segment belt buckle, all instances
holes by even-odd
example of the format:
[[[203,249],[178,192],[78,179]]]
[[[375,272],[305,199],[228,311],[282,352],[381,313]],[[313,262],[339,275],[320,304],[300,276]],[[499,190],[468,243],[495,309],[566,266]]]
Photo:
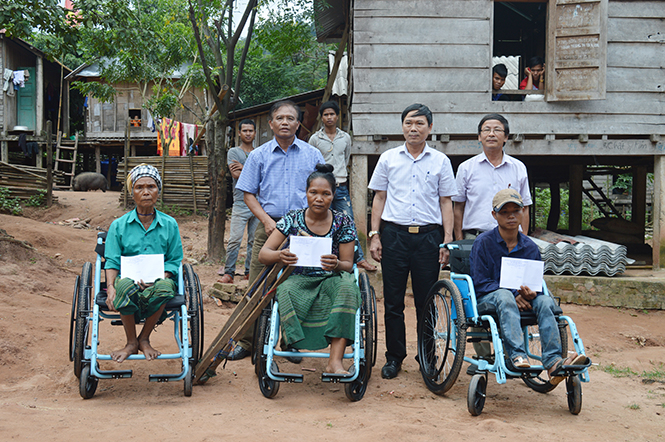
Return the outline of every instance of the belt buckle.
[[[416,234],[419,233],[419,226],[409,226],[408,228],[408,232],[412,234]]]

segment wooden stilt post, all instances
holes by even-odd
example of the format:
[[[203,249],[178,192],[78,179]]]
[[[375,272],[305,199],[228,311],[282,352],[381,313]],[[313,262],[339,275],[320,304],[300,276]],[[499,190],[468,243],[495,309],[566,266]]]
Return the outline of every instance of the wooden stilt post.
[[[47,174],[46,179],[47,183],[46,204],[47,207],[52,207],[53,177],[53,167],[52,144],[52,122],[49,120],[46,125],[46,164]]]
[[[665,156],[654,156],[654,187],[652,212],[653,228],[653,268],[656,269],[662,268],[665,264],[665,171]]]
[[[574,164],[570,166],[569,188],[569,235],[577,235],[581,234],[582,228],[582,194],[584,165],[578,164]]]

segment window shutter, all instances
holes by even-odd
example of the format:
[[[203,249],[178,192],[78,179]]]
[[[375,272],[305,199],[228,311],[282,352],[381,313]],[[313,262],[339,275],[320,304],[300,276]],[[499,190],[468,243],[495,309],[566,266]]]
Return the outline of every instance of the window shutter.
[[[546,60],[546,101],[564,101],[604,99],[606,94],[606,72],[608,0],[550,0],[548,22],[548,52]]]

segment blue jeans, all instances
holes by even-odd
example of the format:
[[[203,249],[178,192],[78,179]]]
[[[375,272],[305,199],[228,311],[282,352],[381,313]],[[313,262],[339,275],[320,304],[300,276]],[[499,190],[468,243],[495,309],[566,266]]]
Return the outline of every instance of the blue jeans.
[[[500,330],[506,354],[512,360],[519,356],[527,357],[524,345],[524,339],[520,319],[520,312],[512,292],[506,289],[499,289],[481,297],[478,301],[478,308],[479,312],[490,310],[492,305],[498,314]],[[561,358],[562,349],[558,325],[553,313],[555,306],[553,299],[549,295],[540,294],[530,302],[537,317],[541,343],[543,365],[547,370]]]
[[[255,232],[258,220],[244,203],[240,204],[234,204],[232,211],[229,242],[228,243],[224,273],[233,276],[235,273],[236,263],[246,224],[248,233],[247,247],[247,251],[245,263],[245,274],[249,273],[253,245]]]
[[[348,216],[353,220],[354,219],[352,206],[348,188],[345,184],[345,186],[337,186],[332,205],[332,209],[342,212]],[[355,263],[365,260],[363,251],[356,238],[356,250],[354,258]],[[356,236],[357,238],[357,231]]]

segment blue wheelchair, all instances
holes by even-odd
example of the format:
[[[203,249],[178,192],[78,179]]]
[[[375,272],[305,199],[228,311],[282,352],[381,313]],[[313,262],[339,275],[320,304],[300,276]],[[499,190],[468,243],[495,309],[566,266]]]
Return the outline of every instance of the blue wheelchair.
[[[520,312],[526,351],[533,364],[529,369],[516,369],[506,360],[498,325],[498,314],[494,311],[478,311],[473,282],[469,274],[469,259],[473,240],[464,240],[442,245],[450,250],[451,280],[439,280],[430,290],[420,317],[418,329],[418,351],[421,374],[428,389],[436,394],[443,395],[453,386],[465,361],[476,367],[468,388],[467,403],[468,412],[475,416],[480,415],[485,403],[488,373],[495,374],[497,383],[504,384],[508,378],[521,378],[526,385],[535,391],[545,394],[557,387],[549,382],[547,371],[542,365],[534,365],[532,361],[541,361],[541,348],[536,315],[532,311]],[[588,368],[592,362],[587,358],[585,365],[563,366],[557,374],[565,375],[568,406],[570,412],[576,416],[581,411],[582,401],[581,382],[589,382]],[[566,359],[568,350],[568,329],[571,336],[575,351],[581,355],[585,355],[584,345],[571,318],[565,315],[557,303],[556,315],[562,346],[562,357]],[[471,342],[491,342],[494,350],[494,358],[475,358],[465,357],[466,341]],[[546,285],[543,280],[543,291],[546,296],[551,296]],[[471,327],[476,327],[483,331],[467,331]]]
[[[107,232],[99,232],[97,240],[95,269],[89,261],[83,265],[81,275],[76,277],[71,313],[69,348],[70,361],[74,363],[74,373],[79,379],[79,393],[85,399],[92,398],[95,393],[100,379],[132,378],[132,370],[102,370],[98,361],[111,361],[111,356],[107,354],[100,354],[98,350],[100,339],[100,323],[108,318],[113,326],[122,326],[120,315],[109,311],[106,304],[106,281],[101,281],[104,267],[104,246]],[[178,349],[178,353],[162,354],[156,359],[181,359],[181,373],[167,374],[150,374],[148,380],[156,382],[184,381],[184,393],[186,397],[192,394],[193,368],[203,351],[203,314],[201,288],[198,276],[189,264],[181,264],[178,273],[178,294],[166,304],[167,318],[173,321],[175,339]],[[143,354],[129,355],[128,360],[146,360]]]
[[[344,384],[346,397],[351,401],[358,401],[362,399],[366,391],[372,368],[376,362],[377,329],[376,300],[374,289],[370,284],[368,275],[355,269],[355,276],[360,288],[361,296],[361,304],[356,312],[354,341],[352,345],[353,353],[344,353],[344,359],[352,359],[353,363],[349,370],[349,375],[342,375],[330,373],[323,373],[321,377],[323,382]],[[278,312],[278,301],[274,298],[268,306],[264,308],[256,322],[254,337],[254,354],[252,360],[255,365],[260,390],[266,398],[274,398],[278,392],[281,382],[294,383],[303,383],[303,374],[280,372],[275,357],[298,358],[329,358],[329,352],[303,352],[281,351],[276,349],[280,334],[280,320]]]

